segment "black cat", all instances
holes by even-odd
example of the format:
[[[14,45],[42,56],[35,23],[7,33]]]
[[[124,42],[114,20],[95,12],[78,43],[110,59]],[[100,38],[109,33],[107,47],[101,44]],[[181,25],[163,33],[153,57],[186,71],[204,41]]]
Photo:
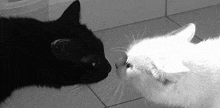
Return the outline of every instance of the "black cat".
[[[1,101],[2,101],[11,94],[13,90],[23,87],[32,85],[41,86],[51,87],[59,89],[61,86],[79,84],[89,84],[96,83],[106,78],[111,70],[111,66],[105,57],[104,52],[103,44],[101,40],[94,36],[91,30],[90,30],[84,25],[80,24],[80,2],[76,0],[66,9],[60,18],[54,21],[42,22],[35,19],[30,18],[10,17],[8,18],[4,17],[0,17],[0,43],[1,50],[0,54],[1,58],[0,59],[2,66],[0,77],[1,79],[1,90],[3,90],[0,95],[1,95]]]

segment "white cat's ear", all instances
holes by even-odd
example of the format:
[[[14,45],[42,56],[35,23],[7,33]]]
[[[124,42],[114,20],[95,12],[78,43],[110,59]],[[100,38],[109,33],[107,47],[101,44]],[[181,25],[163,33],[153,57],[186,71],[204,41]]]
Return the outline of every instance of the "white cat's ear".
[[[178,39],[182,39],[180,41],[188,40],[186,41],[189,42],[193,39],[193,38],[195,34],[196,28],[195,24],[191,23],[189,24],[188,24],[170,33],[169,35],[172,35],[178,38]]]
[[[171,60],[167,61],[169,60],[159,61],[156,63],[154,64],[158,67],[157,68],[167,73],[175,73],[186,72],[190,71],[185,65],[184,66],[182,62],[178,60],[172,60],[174,59]]]

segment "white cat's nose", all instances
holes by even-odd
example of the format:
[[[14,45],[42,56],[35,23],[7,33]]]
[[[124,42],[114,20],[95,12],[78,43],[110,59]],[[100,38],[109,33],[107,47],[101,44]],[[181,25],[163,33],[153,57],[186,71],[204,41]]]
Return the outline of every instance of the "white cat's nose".
[[[126,69],[127,65],[126,67],[127,64],[126,63],[127,58],[125,55],[123,58],[122,56],[116,64],[115,63],[116,70],[116,74],[119,79],[123,79],[122,78],[126,72],[125,73]]]
[[[119,58],[119,59],[115,65],[116,69],[121,67],[124,66],[122,67],[126,66],[127,56],[126,56]]]

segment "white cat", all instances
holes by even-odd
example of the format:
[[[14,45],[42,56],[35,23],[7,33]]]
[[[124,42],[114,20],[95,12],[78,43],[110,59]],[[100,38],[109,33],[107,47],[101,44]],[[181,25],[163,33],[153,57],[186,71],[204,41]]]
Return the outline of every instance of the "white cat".
[[[183,27],[164,36],[159,36],[152,38],[146,38],[137,40],[130,45],[125,52],[127,56],[126,56],[122,62],[116,64],[117,72],[124,80],[128,80],[132,82],[137,89],[141,92],[146,99],[155,103],[170,106],[180,106],[186,108],[220,108],[220,38],[211,39],[205,40],[197,44],[192,43],[190,42],[194,36],[196,27],[191,23]]]

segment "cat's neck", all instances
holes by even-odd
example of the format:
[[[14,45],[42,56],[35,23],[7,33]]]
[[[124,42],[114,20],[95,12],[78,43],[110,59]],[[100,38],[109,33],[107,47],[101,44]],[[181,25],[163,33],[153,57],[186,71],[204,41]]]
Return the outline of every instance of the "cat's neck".
[[[188,49],[188,51],[184,54],[182,55],[184,55],[184,59],[183,61],[187,63],[189,63],[189,62],[194,64],[212,67],[220,67],[218,66],[220,62],[220,51],[217,49],[220,49],[220,38],[215,38],[217,39],[209,39],[205,41],[203,41],[197,44],[192,45],[192,47]]]

